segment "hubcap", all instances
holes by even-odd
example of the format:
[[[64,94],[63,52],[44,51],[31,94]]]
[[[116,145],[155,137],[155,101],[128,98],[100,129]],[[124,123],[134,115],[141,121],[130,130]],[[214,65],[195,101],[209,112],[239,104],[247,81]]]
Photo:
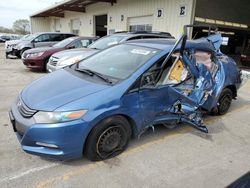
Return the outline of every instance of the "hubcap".
[[[122,149],[125,144],[124,133],[122,129],[121,128],[117,126],[114,126],[107,129],[100,135],[96,146],[97,148],[97,152],[102,158],[106,158],[114,153],[119,151],[122,150]]]

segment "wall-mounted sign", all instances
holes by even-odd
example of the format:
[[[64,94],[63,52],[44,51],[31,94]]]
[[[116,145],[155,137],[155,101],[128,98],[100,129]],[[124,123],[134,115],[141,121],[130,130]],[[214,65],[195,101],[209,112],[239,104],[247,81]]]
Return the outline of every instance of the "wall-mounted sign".
[[[179,10],[179,16],[185,16],[187,11],[187,6],[185,5],[180,5]]]
[[[163,16],[163,9],[157,9],[156,16],[158,18],[162,18]]]

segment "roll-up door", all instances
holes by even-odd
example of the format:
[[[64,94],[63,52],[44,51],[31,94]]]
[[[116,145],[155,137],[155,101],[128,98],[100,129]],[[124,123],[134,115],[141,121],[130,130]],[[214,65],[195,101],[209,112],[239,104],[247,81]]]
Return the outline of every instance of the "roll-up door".
[[[132,17],[128,18],[128,21],[129,31],[146,31],[151,32],[152,30],[153,20],[153,16],[143,16],[139,17]]]

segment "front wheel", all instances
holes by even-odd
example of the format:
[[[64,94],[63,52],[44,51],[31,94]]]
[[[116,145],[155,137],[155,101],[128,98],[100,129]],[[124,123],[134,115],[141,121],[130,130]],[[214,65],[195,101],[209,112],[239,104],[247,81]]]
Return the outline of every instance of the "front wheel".
[[[115,156],[118,155],[123,152],[126,148],[130,139],[131,135],[131,130],[129,122],[123,117],[121,116],[115,116],[104,120],[95,126],[88,137],[86,144],[85,151],[87,158],[91,160],[91,161],[95,161],[104,160]]]
[[[19,58],[21,58],[23,53],[27,50],[31,49],[29,48],[25,48],[21,50],[20,53]]]

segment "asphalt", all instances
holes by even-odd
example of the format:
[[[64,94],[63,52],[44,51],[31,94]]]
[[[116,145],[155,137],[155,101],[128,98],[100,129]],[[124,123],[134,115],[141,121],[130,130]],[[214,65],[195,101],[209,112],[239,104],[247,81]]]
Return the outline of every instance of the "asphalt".
[[[62,162],[31,155],[27,154],[23,152],[15,135],[8,117],[8,110],[12,102],[22,89],[29,83],[36,79],[46,74],[44,73],[32,72],[25,68],[20,60],[16,59],[5,59],[3,45],[0,45],[0,188],[13,187],[17,187],[21,188],[32,187],[40,188],[49,187],[106,187],[113,188],[120,187],[124,188],[133,187],[161,187],[210,188],[225,187],[238,178],[250,170],[250,89],[250,80],[240,89],[237,100],[233,102],[229,113],[223,116],[210,116],[206,117],[205,122],[209,130],[209,134],[202,133],[194,129],[184,125],[174,130],[168,130],[164,127],[158,126],[153,134],[152,130],[147,132],[139,139],[133,139],[125,152],[118,156],[109,160],[98,162],[91,162],[84,158],[72,161]]]

